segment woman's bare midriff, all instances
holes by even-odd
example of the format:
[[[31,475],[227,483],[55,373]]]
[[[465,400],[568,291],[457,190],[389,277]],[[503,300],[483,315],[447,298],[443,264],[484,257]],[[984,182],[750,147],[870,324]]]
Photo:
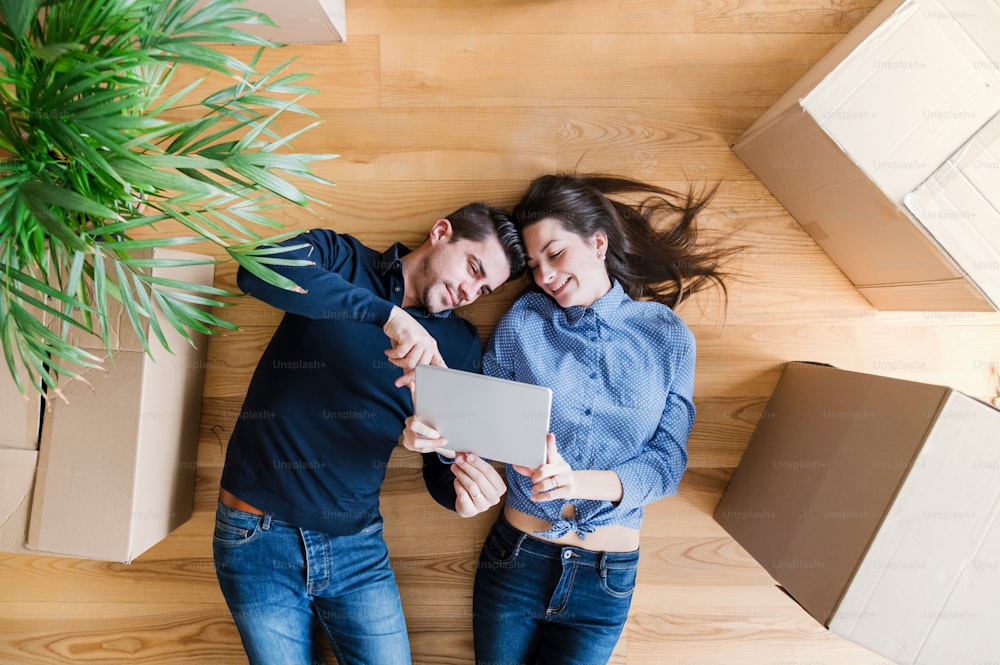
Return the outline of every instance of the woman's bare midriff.
[[[556,539],[539,536],[535,532],[545,531],[551,528],[552,523],[526,514],[505,504],[504,515],[510,524],[519,530],[531,536],[562,545],[572,546],[592,551],[627,552],[636,550],[639,546],[639,530],[619,525],[610,525],[598,527],[583,540],[576,532],[571,531]],[[569,514],[563,513],[566,518],[573,518],[571,511]],[[567,505],[567,511],[572,509],[572,505]]]

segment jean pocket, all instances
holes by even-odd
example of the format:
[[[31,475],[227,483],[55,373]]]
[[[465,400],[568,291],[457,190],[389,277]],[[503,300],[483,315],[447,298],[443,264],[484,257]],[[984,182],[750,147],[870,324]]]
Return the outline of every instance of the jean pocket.
[[[221,507],[217,514],[213,538],[214,542],[221,545],[231,546],[240,545],[251,541],[260,532],[260,518],[249,514],[243,515],[231,510],[222,511]]]
[[[377,517],[370,523],[355,535],[363,536],[367,536],[379,533],[383,531],[384,527],[383,519],[379,516]]]
[[[603,591],[610,596],[616,598],[625,598],[630,596],[633,592],[635,588],[637,572],[637,567],[633,565],[620,566],[607,566],[601,575],[601,586]]]
[[[499,564],[510,563],[517,555],[517,543],[509,541],[498,534],[493,530],[488,536],[483,545],[482,552],[482,559],[487,562]]]

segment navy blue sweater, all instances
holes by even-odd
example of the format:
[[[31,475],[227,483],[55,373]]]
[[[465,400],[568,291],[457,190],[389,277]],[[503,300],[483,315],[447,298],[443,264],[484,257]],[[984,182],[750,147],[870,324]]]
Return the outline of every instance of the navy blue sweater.
[[[412,405],[409,390],[392,385],[402,372],[385,358],[389,340],[381,329],[394,306],[402,303],[403,279],[400,260],[409,250],[398,243],[380,255],[352,237],[317,228],[285,242],[286,246],[307,243],[307,247],[282,254],[280,258],[309,258],[314,266],[282,267],[278,270],[308,291],[302,295],[272,286],[242,268],[238,271],[238,285],[246,293],[286,312],[257,366],[228,446],[221,487],[276,518],[303,528],[341,535],[356,533],[378,517],[378,499],[387,464]],[[482,348],[475,327],[453,313],[432,315],[421,309],[407,309],[436,339],[447,366],[479,372]],[[444,506],[454,509],[453,475],[434,455],[424,455],[424,478],[433,497]]]

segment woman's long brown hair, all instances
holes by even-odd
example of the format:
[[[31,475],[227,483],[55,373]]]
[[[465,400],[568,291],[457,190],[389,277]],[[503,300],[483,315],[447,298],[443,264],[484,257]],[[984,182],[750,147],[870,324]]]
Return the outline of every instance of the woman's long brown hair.
[[[684,194],[624,177],[594,174],[578,175],[543,175],[533,181],[514,210],[512,217],[519,230],[550,216],[560,220],[566,229],[583,237],[588,237],[602,229],[609,238],[606,262],[609,275],[620,282],[626,292],[634,299],[649,299],[675,308],[687,295],[718,284],[725,294],[724,274],[721,270],[722,263],[738,250],[732,247],[700,245],[696,218],[707,206],[717,188],[699,196],[692,187]],[[619,197],[639,195],[639,203],[625,203]]]

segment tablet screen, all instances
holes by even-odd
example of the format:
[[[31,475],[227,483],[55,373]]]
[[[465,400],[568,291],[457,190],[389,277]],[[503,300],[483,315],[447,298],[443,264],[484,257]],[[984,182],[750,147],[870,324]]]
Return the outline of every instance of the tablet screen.
[[[548,432],[552,394],[549,388],[491,377],[464,371],[422,364],[416,367],[415,416],[436,429],[448,440],[448,450],[441,453],[470,452],[487,459],[534,468],[544,464],[546,456],[546,436]]]

